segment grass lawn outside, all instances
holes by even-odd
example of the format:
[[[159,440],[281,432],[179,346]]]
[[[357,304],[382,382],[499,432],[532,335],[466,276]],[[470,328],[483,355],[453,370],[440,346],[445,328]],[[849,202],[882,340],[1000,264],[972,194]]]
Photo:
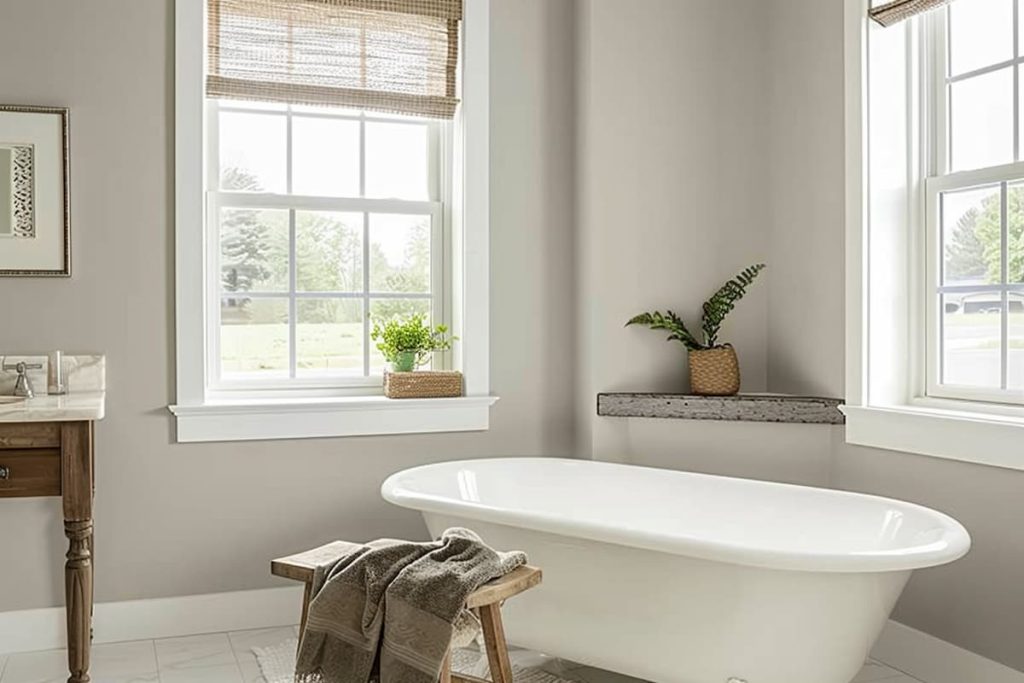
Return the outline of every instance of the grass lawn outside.
[[[946,344],[959,349],[979,349],[1000,348],[1002,316],[997,313],[974,313],[968,314],[954,313],[944,315],[943,326]],[[1012,349],[1024,349],[1024,313],[1010,313],[1009,318],[1008,347]]]
[[[356,323],[331,323],[299,324],[296,329],[297,367],[299,371],[314,371],[318,374],[347,375],[361,376],[363,367],[363,324]],[[221,367],[225,374],[247,374],[259,372],[278,373],[288,371],[288,325],[281,323],[230,324],[221,326]],[[371,348],[371,364],[375,367],[384,366],[384,360],[375,348]]]

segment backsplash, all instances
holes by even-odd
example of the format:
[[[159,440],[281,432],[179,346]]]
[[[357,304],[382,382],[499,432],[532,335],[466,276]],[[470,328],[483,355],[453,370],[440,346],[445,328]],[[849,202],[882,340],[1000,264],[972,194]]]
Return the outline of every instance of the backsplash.
[[[63,359],[67,392],[72,393],[105,391],[105,356],[101,354],[66,354]],[[46,395],[48,359],[46,355],[0,355],[0,367],[20,362],[43,365],[40,369],[30,370],[27,373],[34,389],[38,395]],[[0,395],[9,395],[13,393],[18,373],[12,370],[6,371],[0,370]]]

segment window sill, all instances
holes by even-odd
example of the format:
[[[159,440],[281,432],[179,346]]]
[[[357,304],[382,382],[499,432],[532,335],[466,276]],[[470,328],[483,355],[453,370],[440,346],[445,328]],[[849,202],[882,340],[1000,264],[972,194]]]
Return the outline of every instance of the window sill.
[[[911,405],[883,407],[847,406],[840,407],[846,416],[846,441],[851,444],[900,451],[1009,469],[1024,470],[1024,457],[1020,445],[1024,440],[1024,417]]]
[[[474,431],[486,431],[489,426],[489,409],[499,398],[490,396],[479,396],[437,399],[388,399],[382,396],[309,399],[276,399],[213,401],[198,405],[173,405],[169,407],[177,422],[177,439],[178,443],[290,439]]]

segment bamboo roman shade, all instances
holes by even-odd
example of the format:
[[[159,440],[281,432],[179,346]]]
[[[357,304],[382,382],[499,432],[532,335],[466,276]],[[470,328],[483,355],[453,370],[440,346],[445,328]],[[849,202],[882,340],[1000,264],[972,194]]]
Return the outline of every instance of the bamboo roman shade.
[[[952,0],[895,0],[869,10],[870,17],[882,25],[888,27],[908,19],[916,15],[936,9],[948,4]]]
[[[208,62],[206,88],[209,97],[337,106],[435,118],[452,118],[458,103],[456,85],[462,0],[208,0]]]

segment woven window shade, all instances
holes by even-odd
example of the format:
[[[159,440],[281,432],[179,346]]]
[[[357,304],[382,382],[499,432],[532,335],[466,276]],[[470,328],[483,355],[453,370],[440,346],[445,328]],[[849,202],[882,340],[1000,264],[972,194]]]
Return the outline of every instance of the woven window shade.
[[[919,14],[927,12],[947,5],[952,0],[894,0],[869,11],[870,17],[880,24],[887,27],[899,23]]]
[[[456,79],[462,0],[208,0],[208,68],[206,90],[209,97],[337,106],[435,118],[453,118],[457,104]]]

